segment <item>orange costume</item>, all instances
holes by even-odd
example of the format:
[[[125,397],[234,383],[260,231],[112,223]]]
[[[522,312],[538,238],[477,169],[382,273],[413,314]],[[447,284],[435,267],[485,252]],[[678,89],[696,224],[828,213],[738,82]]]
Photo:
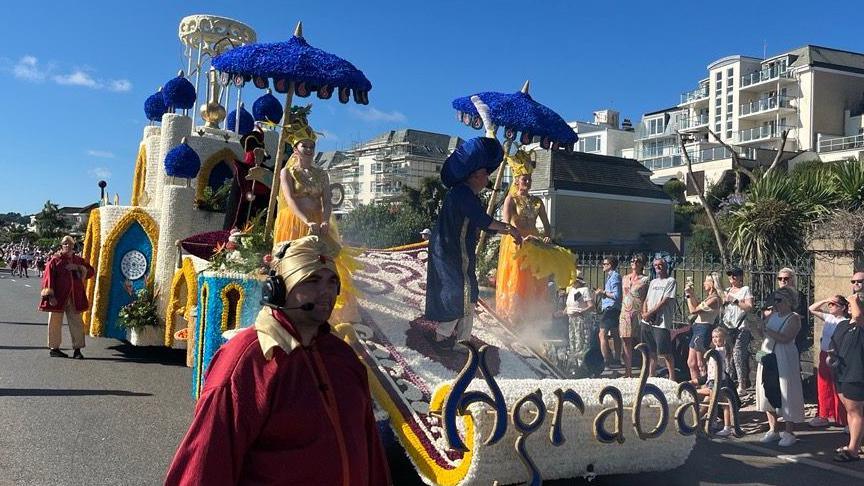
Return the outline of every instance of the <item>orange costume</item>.
[[[518,255],[520,249],[511,235],[504,235],[501,240],[496,278],[496,313],[517,324],[526,319],[551,318],[551,306],[547,280],[536,278],[528,268],[522,268],[524,255]],[[510,196],[515,202],[516,212],[508,223],[516,227],[523,237],[530,236],[541,236],[536,227],[536,222],[542,207],[542,201],[536,196],[520,196],[514,194]]]

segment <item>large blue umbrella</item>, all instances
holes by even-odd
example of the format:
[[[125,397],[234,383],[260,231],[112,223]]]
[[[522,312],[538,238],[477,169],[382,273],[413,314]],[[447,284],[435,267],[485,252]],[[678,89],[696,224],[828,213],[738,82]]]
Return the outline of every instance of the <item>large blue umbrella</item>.
[[[349,62],[339,57],[309,45],[303,37],[302,23],[298,22],[294,35],[289,41],[273,43],[256,43],[234,48],[213,59],[210,64],[221,72],[222,82],[226,84],[230,80],[239,86],[251,80],[255,86],[261,89],[267,88],[272,81],[275,91],[285,94],[284,110],[285,124],[290,123],[291,104],[292,96],[308,97],[314,90],[320,99],[329,99],[335,91],[341,103],[347,103],[353,95],[355,103],[368,104],[368,93],[372,87],[371,83],[362,72]],[[286,131],[283,126],[277,150],[273,183],[267,214],[265,231],[270,232],[275,221],[274,215],[277,195],[279,191],[279,172],[282,167],[282,153],[285,142]]]
[[[493,123],[499,127],[504,127],[505,141],[514,141],[518,137],[522,144],[530,143],[534,137],[539,137],[542,148],[556,148],[561,147],[569,150],[577,140],[577,135],[562,117],[549,108],[533,100],[528,91],[529,82],[525,82],[523,89],[515,93],[485,92],[455,99],[451,105],[456,109],[462,122],[477,129],[484,128],[478,112],[471,100],[471,96],[478,96],[489,108],[489,113]]]

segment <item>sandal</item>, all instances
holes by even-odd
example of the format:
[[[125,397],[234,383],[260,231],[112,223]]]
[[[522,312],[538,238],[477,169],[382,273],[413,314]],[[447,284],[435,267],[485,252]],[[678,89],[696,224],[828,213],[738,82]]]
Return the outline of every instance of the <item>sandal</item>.
[[[836,462],[851,462],[859,460],[860,458],[859,454],[848,449],[844,447],[836,451],[832,459]]]

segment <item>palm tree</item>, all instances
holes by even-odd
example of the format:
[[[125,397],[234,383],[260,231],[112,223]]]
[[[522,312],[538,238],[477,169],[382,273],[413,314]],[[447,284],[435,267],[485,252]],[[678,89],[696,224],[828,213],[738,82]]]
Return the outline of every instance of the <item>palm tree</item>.
[[[41,211],[34,216],[34,221],[38,234],[43,237],[56,235],[62,232],[67,227],[64,221],[57,205],[48,200]]]

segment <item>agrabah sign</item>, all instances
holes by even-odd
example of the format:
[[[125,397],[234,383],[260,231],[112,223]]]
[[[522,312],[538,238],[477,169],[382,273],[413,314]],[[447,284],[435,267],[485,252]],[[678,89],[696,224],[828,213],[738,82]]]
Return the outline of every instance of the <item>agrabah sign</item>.
[[[457,425],[458,416],[471,415],[467,408],[474,404],[483,404],[490,408],[482,413],[494,415],[492,429],[481,447],[491,446],[502,440],[510,427],[515,428],[516,436],[514,447],[525,469],[529,485],[540,485],[544,478],[526,444],[528,437],[538,431],[551,413],[551,424],[548,431],[548,445],[555,449],[567,442],[561,425],[565,418],[565,404],[570,403],[580,416],[585,416],[586,407],[582,396],[571,388],[554,390],[554,405],[547,408],[541,389],[526,394],[508,406],[500,387],[490,372],[486,362],[487,345],[477,350],[470,342],[463,342],[469,349],[469,358],[456,379],[440,410],[431,413],[440,413],[445,437],[451,448],[463,452],[469,451]],[[648,349],[643,343],[635,347],[642,354],[642,365],[638,380],[638,388],[631,403],[626,403],[621,389],[611,385],[602,386],[598,394],[599,410],[593,418],[593,440],[603,444],[625,444],[624,413],[629,412],[636,437],[644,441],[658,438],[665,433],[671,419],[680,436],[702,435],[711,436],[710,425],[724,406],[731,410],[734,434],[741,437],[738,414],[740,403],[732,388],[720,386],[720,380],[715,380],[709,395],[706,413],[700,411],[704,406],[694,385],[688,382],[680,383],[677,388],[678,407],[672,412],[666,396],[659,386],[648,382]],[[706,352],[705,359],[717,367],[717,376],[723,376],[723,361],[714,349]],[[490,393],[468,388],[479,370]],[[642,418],[646,409],[653,409],[655,416],[659,411],[659,418],[647,430]],[[611,418],[613,423],[611,429],[608,423]],[[570,380],[574,383],[588,380]],[[590,466],[586,475],[591,476]]]

